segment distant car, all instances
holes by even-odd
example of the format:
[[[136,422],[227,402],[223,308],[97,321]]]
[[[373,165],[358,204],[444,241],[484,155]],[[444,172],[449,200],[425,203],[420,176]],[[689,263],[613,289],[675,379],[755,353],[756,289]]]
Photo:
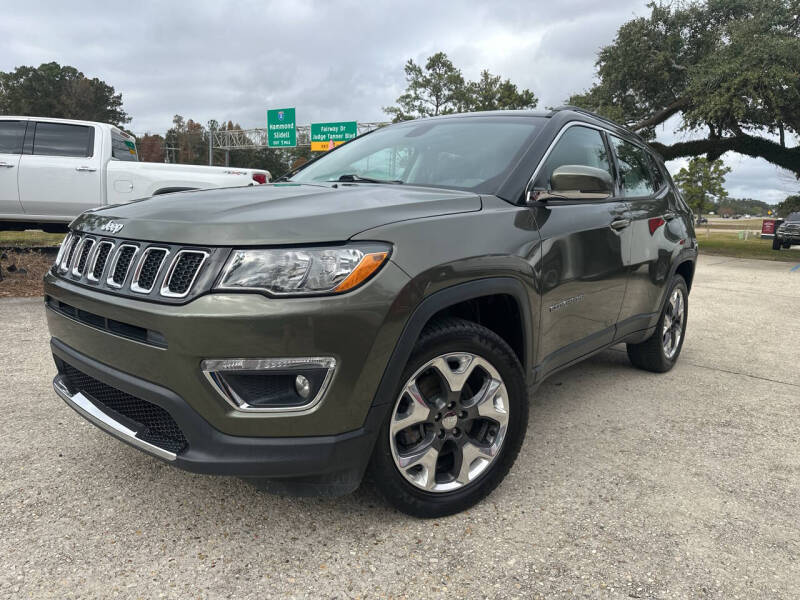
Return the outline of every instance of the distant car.
[[[800,245],[800,212],[794,212],[789,214],[785,221],[778,226],[773,239],[773,250],[780,250],[782,247],[787,249],[794,245]]]
[[[698,225],[702,224],[706,224],[708,223],[708,219],[705,217],[698,217],[697,222]]]

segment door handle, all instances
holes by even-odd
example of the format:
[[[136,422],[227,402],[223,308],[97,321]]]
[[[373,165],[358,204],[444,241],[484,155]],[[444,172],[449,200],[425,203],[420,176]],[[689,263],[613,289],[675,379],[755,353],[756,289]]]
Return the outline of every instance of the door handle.
[[[664,220],[668,221],[672,220],[677,217],[676,213],[672,211],[666,211],[663,216]]]
[[[8,168],[12,168],[16,165],[10,163],[4,162],[0,162],[0,167]]]
[[[620,230],[630,225],[631,219],[624,218],[622,219],[618,219],[611,222],[610,227],[615,230]]]
[[[82,172],[94,172],[98,169],[86,166],[82,166],[80,167],[76,167],[75,171]]]

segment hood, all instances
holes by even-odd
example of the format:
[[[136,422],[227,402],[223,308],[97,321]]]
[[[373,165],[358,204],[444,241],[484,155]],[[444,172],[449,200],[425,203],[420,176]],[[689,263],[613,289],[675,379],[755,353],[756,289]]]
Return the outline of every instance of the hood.
[[[291,244],[344,241],[361,231],[398,221],[480,210],[481,202],[479,195],[468,192],[385,184],[360,184],[314,185],[289,183],[174,193],[125,204],[111,206],[85,213],[71,223],[74,229],[101,235],[116,231],[115,236],[127,239],[204,246],[229,246]]]

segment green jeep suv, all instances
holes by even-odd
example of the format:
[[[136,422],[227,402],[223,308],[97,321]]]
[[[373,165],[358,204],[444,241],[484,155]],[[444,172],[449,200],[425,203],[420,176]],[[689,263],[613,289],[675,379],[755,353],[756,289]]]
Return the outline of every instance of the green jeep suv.
[[[521,447],[527,426],[529,394],[549,375],[614,344],[625,343],[633,365],[660,373],[675,364],[684,341],[697,246],[691,215],[659,157],[641,139],[609,121],[575,108],[542,112],[494,112],[445,116],[390,125],[346,143],[268,186],[185,192],[90,211],[76,219],[45,282],[47,316],[56,366],[55,391],[82,416],[125,443],[189,471],[247,477],[282,493],[342,494],[357,489],[366,471],[391,503],[414,516],[435,517],[463,510],[489,494],[509,471]]]

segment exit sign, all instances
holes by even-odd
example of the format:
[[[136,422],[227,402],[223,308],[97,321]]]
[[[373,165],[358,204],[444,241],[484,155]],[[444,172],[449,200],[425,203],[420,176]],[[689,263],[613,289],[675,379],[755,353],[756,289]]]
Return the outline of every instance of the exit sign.
[[[267,117],[268,141],[268,147],[296,147],[296,133],[295,108],[286,108],[284,109],[267,110]]]
[[[327,151],[352,139],[357,136],[357,121],[347,122],[313,123],[311,125],[310,139],[312,151]]]

